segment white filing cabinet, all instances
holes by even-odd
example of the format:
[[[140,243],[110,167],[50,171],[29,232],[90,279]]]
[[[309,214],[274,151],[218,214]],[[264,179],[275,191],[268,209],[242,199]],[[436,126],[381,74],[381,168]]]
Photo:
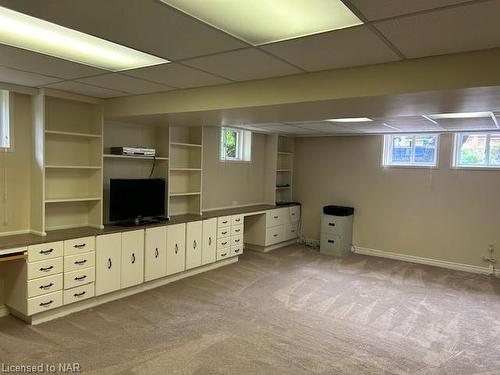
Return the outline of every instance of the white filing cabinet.
[[[338,256],[342,257],[351,254],[353,219],[353,209],[349,207],[333,206],[326,206],[321,219],[320,252],[323,254]]]
[[[244,227],[243,223],[244,219],[243,215],[234,215],[230,216],[225,216],[217,218],[217,246],[216,259],[220,260],[234,256],[242,255],[243,251],[243,237]]]

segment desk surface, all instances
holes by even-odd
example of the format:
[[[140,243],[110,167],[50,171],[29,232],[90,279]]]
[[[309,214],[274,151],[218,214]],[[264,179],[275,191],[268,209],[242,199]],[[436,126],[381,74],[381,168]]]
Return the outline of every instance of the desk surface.
[[[46,236],[42,236],[34,234],[23,234],[0,237],[0,250],[26,247],[30,245],[51,242],[60,241],[74,238],[107,234],[130,231],[158,226],[172,225],[197,221],[222,216],[243,214],[244,215],[253,214],[267,211],[273,209],[297,205],[295,204],[281,206],[269,205],[255,205],[244,207],[233,208],[210,211],[205,212],[201,215],[195,215],[193,214],[172,216],[169,221],[155,224],[143,225],[128,227],[113,225],[106,225],[104,229],[99,229],[88,227],[83,227],[49,231]]]

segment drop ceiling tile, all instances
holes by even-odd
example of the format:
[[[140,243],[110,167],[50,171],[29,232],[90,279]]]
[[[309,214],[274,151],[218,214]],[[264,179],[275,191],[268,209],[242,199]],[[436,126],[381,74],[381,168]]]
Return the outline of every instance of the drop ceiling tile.
[[[436,131],[443,130],[443,128],[437,124],[420,116],[413,116],[411,117],[405,117],[384,119],[383,122],[388,125],[406,132]]]
[[[310,36],[268,45],[261,47],[267,51],[309,71],[314,71],[352,66],[359,66],[399,60],[399,58],[384,42],[365,26],[358,26]]]
[[[353,5],[368,19],[372,21],[375,20],[391,17],[438,8],[446,6],[468,2],[469,0],[375,0],[350,0]]]
[[[45,87],[61,90],[83,95],[100,98],[107,98],[123,96],[127,95],[127,93],[118,91],[111,90],[73,81],[66,81],[58,83],[46,85]]]
[[[199,70],[174,63],[169,63],[138,69],[127,71],[125,74],[139,78],[141,78],[179,88],[186,88],[197,87],[221,84],[230,82],[230,81]]]
[[[498,29],[498,16],[500,12],[500,0],[474,3],[458,7],[449,8],[429,13],[419,14],[381,22],[374,25],[408,58],[416,58],[425,56],[456,53],[466,51],[500,47],[500,33]]]
[[[157,0],[84,0],[79,1],[53,0],[36,1],[30,0],[0,0],[0,4],[12,9],[117,43],[148,53],[171,60],[187,58],[245,47],[245,43],[219,30],[201,22]]]
[[[139,79],[116,73],[107,74],[78,80],[80,82],[113,90],[125,92],[132,94],[141,94],[166,91],[172,90],[173,88],[160,84]]]
[[[60,81],[61,79],[23,71],[18,70],[0,66],[0,82],[2,82],[21,85],[35,87],[42,86],[51,83]]]
[[[300,135],[311,134],[315,133],[312,130],[303,128],[290,124],[282,124],[271,128],[271,129],[287,133],[287,134],[296,135]]]
[[[36,73],[64,79],[71,79],[105,73],[107,71],[68,61],[34,52],[2,44],[0,44],[0,65],[34,73]]]
[[[300,73],[300,70],[273,57],[256,49],[251,48],[247,49],[230,52],[183,61],[185,64],[237,81],[241,81],[265,78]]]
[[[386,126],[383,121],[373,121],[369,122],[360,122],[346,123],[342,123],[342,127],[344,127],[355,132],[368,133],[385,133],[398,132],[401,130],[387,126]]]
[[[456,119],[440,119],[436,120],[442,128],[451,131],[466,131],[493,130],[498,129],[495,123],[491,117],[484,118],[478,118]]]

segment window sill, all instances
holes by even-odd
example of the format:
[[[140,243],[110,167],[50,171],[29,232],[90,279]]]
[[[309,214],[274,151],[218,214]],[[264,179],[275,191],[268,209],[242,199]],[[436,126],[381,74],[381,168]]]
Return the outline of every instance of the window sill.
[[[220,159],[219,162],[224,163],[252,163],[252,161],[250,160],[240,160],[224,159]]]
[[[467,167],[469,166],[452,166],[451,169],[456,170],[463,170],[468,171],[466,170],[475,171],[500,171],[500,167],[493,167],[489,166],[485,167],[475,166]]]
[[[389,168],[408,169],[439,169],[439,167],[437,166],[416,165],[382,165],[383,168]]]

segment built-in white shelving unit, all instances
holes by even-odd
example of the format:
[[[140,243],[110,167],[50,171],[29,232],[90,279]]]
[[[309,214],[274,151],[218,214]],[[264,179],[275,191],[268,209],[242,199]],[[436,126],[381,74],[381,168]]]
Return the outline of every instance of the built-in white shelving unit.
[[[103,112],[100,100],[56,91],[43,89],[34,99],[35,127],[34,125],[35,140],[32,164],[32,193],[31,212],[32,230],[37,233],[44,234],[49,230],[86,226],[102,228],[102,144]]]
[[[278,136],[277,139],[277,148],[276,171],[276,188],[275,190],[276,202],[288,202],[292,201],[293,166],[294,139],[290,137]]]
[[[170,128],[170,161],[169,180],[170,184],[169,206],[171,215],[189,214],[201,214],[201,209],[203,150],[203,127],[178,127],[174,126]]]

